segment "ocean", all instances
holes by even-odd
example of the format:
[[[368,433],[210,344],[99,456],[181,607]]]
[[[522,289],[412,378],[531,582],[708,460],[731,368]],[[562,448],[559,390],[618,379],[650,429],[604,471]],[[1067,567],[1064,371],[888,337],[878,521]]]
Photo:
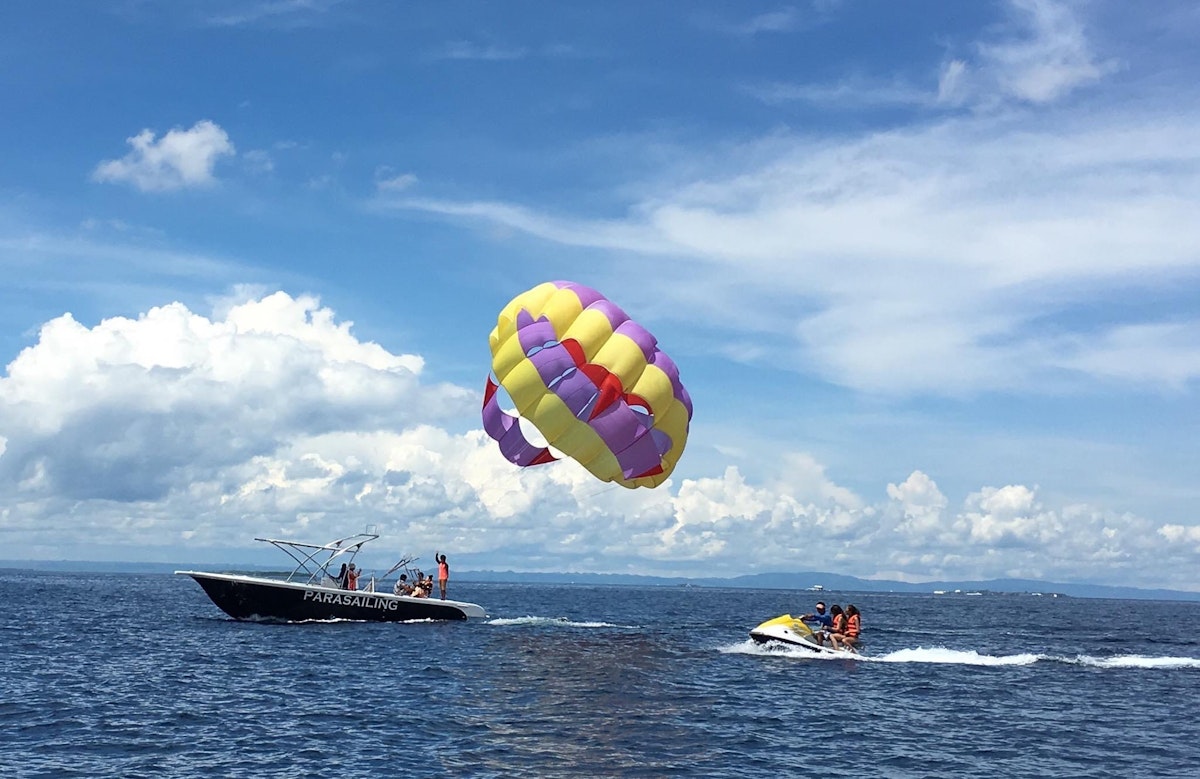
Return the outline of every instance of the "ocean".
[[[760,777],[787,776],[938,777],[1196,777],[1200,767],[1200,603],[1108,600],[1026,595],[822,593],[827,603],[856,604],[862,612],[867,655],[857,660],[818,657],[801,650],[755,646],[748,629],[778,614],[811,611],[813,592],[709,588],[490,584],[451,580],[450,597],[484,605],[490,618],[462,623],[333,623],[273,624],[233,621],[220,612],[190,578],[165,574],[89,574],[1,570],[0,580],[0,777],[421,777]]]

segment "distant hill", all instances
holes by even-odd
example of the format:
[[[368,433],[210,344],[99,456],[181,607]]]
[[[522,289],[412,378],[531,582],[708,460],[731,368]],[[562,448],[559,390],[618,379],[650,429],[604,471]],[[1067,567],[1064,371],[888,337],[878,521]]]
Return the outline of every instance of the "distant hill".
[[[726,578],[706,577],[660,577],[625,574],[561,573],[525,573],[509,571],[463,571],[457,578],[478,582],[560,583],[641,586],[690,586],[758,589],[807,590],[817,585],[830,592],[879,592],[912,593],[952,592],[1029,593],[1057,594],[1076,597],[1159,600],[1200,601],[1200,592],[1077,583],[1067,583],[1017,579],[962,581],[937,581],[918,583],[863,579],[851,576],[823,572],[763,573]]]
[[[1022,579],[923,582],[918,584],[881,580],[871,580],[825,572],[763,573],[724,578],[712,577],[663,577],[628,574],[566,573],[537,573],[506,571],[456,571],[455,578],[459,581],[509,583],[632,586],[686,586],[754,589],[807,590],[817,585],[830,592],[878,592],[911,593],[953,592],[1028,593],[1058,594],[1075,597],[1151,600],[1200,601],[1200,592],[1077,583],[1050,582]],[[279,571],[279,565],[189,563],[88,562],[84,561],[0,561],[0,569],[111,573],[170,573],[176,570],[255,571]]]

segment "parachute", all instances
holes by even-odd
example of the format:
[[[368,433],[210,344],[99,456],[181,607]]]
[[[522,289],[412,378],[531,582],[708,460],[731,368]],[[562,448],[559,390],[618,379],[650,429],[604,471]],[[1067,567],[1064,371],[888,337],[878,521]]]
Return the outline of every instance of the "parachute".
[[[669,477],[685,447],[693,407],[675,364],[658,346],[655,337],[594,289],[567,280],[543,283],[513,298],[500,313],[489,339],[492,358],[492,375],[488,378],[482,409],[484,427],[508,460],[523,467],[555,461],[557,451],[576,460],[597,478],[630,488],[658,486]],[[533,424],[550,446],[531,443],[522,432],[518,418],[502,409],[497,394],[502,385],[522,418]]]

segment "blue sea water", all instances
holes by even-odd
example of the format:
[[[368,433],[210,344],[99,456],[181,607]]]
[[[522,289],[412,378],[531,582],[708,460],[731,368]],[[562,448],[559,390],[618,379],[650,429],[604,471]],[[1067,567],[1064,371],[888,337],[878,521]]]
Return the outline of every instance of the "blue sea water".
[[[1195,777],[1200,765],[1200,604],[1004,595],[902,595],[828,592],[824,599],[862,609],[868,655],[858,661],[817,657],[802,650],[759,647],[747,638],[749,628],[780,613],[810,611],[813,593],[782,591],[451,583],[451,597],[483,604],[491,617],[465,623],[251,623],[227,619],[190,578],[167,575],[69,574],[0,570],[0,777],[740,777],[833,775],[891,777]]]

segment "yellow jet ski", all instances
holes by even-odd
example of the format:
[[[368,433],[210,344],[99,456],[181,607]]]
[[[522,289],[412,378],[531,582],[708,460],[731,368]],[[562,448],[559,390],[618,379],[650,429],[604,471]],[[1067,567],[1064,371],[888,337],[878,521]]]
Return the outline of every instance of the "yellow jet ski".
[[[819,653],[841,656],[855,656],[859,652],[850,648],[835,649],[828,645],[820,643],[811,628],[799,619],[786,614],[764,622],[751,630],[749,634],[752,639],[759,643],[775,641],[812,650]]]

